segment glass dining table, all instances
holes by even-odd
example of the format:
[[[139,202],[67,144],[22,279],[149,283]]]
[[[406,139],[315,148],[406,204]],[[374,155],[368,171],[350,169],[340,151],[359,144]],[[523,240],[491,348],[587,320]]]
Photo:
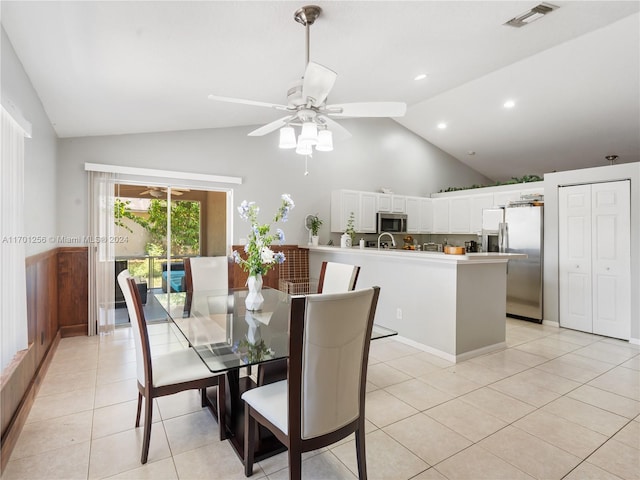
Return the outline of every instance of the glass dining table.
[[[211,290],[194,292],[158,293],[153,295],[166,311],[168,316],[212,373],[226,373],[226,415],[227,437],[241,459],[243,458],[244,443],[244,409],[241,398],[243,392],[257,385],[250,375],[241,375],[241,369],[248,367],[245,372],[252,373],[250,367],[288,357],[288,317],[292,295],[272,288],[263,288],[264,305],[260,311],[248,311],[245,307],[246,289]],[[269,456],[285,449],[275,438],[265,434],[257,442],[256,461]],[[395,335],[397,332],[374,324],[372,340]],[[206,393],[208,406],[216,413],[216,394],[215,390]]]

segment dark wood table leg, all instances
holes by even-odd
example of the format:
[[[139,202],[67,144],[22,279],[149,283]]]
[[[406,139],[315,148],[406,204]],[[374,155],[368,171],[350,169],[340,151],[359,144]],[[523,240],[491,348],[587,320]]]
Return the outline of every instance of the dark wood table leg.
[[[240,396],[247,390],[257,386],[250,377],[239,377],[239,369],[228,371],[225,376],[227,384],[226,393],[226,416],[227,438],[241,461],[244,461],[244,402]],[[278,441],[267,429],[258,428],[259,436],[256,440],[255,461],[257,462],[286,450],[283,444]],[[210,388],[207,392],[206,404],[212,410],[217,418],[216,397],[217,393],[214,388]]]

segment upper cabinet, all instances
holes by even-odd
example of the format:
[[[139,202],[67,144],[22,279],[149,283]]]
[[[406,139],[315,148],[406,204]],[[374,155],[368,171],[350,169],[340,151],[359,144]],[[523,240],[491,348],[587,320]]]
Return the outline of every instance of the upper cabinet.
[[[389,194],[377,194],[377,212],[406,213],[406,197],[401,195]]]
[[[363,192],[348,190],[338,190],[332,192],[331,199],[331,232],[345,232],[349,218],[353,213],[354,221],[354,230],[359,233],[376,233],[376,216],[377,194],[372,192]]]
[[[470,197],[470,233],[481,233],[482,227],[483,210],[489,208],[493,208],[493,194],[485,194],[481,195],[474,195]]]
[[[447,233],[470,233],[470,197],[465,196],[463,197],[456,197],[448,199],[449,201],[449,228]]]
[[[433,218],[433,226],[432,233],[449,233],[449,198],[432,198]]]

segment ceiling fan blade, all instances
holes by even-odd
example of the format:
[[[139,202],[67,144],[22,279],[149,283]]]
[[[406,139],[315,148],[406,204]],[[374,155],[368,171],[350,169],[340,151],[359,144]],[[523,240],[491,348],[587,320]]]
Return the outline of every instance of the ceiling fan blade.
[[[141,195],[151,194],[151,191],[153,191],[149,189],[144,191],[143,191],[138,194]]]
[[[352,103],[328,105],[323,109],[323,113],[328,114],[334,117],[401,117],[405,115],[407,108],[405,102],[363,102],[361,103]]]
[[[227,97],[213,95],[209,95],[208,99],[216,101],[241,104],[255,106],[265,107],[278,109],[282,109],[286,110],[288,108],[284,105],[275,104],[264,102],[254,101],[252,100]]]
[[[267,124],[249,133],[248,136],[262,136],[272,132],[280,128],[286,124],[290,120],[294,119],[295,116],[288,115]]]
[[[343,140],[351,137],[352,136],[348,130],[334,120],[325,115],[319,115],[318,118],[320,118],[322,122],[324,122],[334,135],[335,140]]]
[[[302,90],[302,95],[305,102],[311,100],[311,105],[317,107],[323,104],[332,88],[337,77],[337,73],[319,64],[313,62],[309,62],[305,71]]]

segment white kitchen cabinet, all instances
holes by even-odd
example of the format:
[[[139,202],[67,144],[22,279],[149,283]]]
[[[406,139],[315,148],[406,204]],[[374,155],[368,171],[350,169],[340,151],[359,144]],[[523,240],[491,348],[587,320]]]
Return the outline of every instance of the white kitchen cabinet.
[[[493,206],[498,207],[507,205],[511,201],[519,201],[521,198],[521,193],[519,189],[518,190],[498,192],[493,193]]]
[[[406,197],[402,195],[388,194],[377,194],[377,211],[381,212],[398,213],[406,213]]]
[[[407,196],[406,199],[407,229],[407,233],[431,233],[433,226],[433,217],[431,199],[422,197],[411,197]]]
[[[560,326],[602,335],[628,340],[630,336],[631,315],[630,266],[630,181],[616,181],[565,187],[559,188],[558,196],[559,220],[559,280]]]
[[[433,233],[449,233],[449,198],[432,198],[433,216]]]
[[[454,233],[461,234],[470,232],[470,196],[462,196],[460,197],[453,197],[449,198],[449,233]]]
[[[406,207],[407,221],[407,233],[422,233],[420,227],[420,198],[416,197],[406,197],[406,201],[405,203]]]
[[[406,213],[406,197],[404,196],[396,195],[392,195],[392,208],[391,212],[394,213]]]
[[[494,203],[493,194],[483,194],[481,195],[472,195],[470,198],[470,233],[481,233],[483,226],[482,228],[483,209],[492,208]]]
[[[361,192],[360,197],[359,218],[356,222],[357,226],[356,231],[363,233],[377,233],[377,194],[370,192]]]
[[[433,212],[432,199],[428,198],[419,198],[420,210],[420,225],[419,227],[420,233],[431,233],[433,230]]]
[[[392,194],[377,194],[377,211],[386,213],[391,212],[392,206]]]
[[[338,190],[332,192],[331,199],[331,232],[344,232],[347,227],[347,223],[352,213],[354,216],[354,228],[357,233],[376,233],[376,214],[377,194],[372,192],[364,192],[348,190]]]

